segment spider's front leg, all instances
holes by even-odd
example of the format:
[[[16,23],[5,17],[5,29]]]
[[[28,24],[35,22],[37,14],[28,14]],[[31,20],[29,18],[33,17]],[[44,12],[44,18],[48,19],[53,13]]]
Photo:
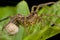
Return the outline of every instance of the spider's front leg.
[[[26,16],[27,22],[30,26],[31,25],[36,24],[36,23],[38,19],[38,15],[36,11],[37,7],[37,5],[34,5],[33,7],[32,5],[31,12],[27,17]]]
[[[39,12],[37,11],[42,7],[52,4],[56,3],[54,2],[48,2],[48,3],[36,5],[32,6],[31,11],[31,13],[35,12]],[[35,10],[35,8],[36,8],[36,9]]]
[[[31,13],[35,12],[35,10],[37,7],[37,5],[33,5],[35,6],[32,6],[31,11]]]
[[[36,22],[38,21],[36,20],[41,20],[41,16],[40,18],[37,13],[38,13],[39,8],[45,6],[56,3],[54,2],[51,2],[43,4],[33,6],[31,10],[31,12],[29,16],[27,17],[29,21],[29,22],[31,25],[35,23]]]
[[[37,6],[36,11],[37,13],[38,11],[41,7],[42,7],[52,4],[56,3],[54,2],[47,2],[49,3],[40,4]]]

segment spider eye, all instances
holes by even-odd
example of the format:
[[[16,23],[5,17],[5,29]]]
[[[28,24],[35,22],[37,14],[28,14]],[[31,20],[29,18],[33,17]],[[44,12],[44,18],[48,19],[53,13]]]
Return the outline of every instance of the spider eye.
[[[18,26],[13,23],[9,23],[5,28],[7,33],[11,35],[13,35],[17,33],[18,33],[19,28],[18,27]]]

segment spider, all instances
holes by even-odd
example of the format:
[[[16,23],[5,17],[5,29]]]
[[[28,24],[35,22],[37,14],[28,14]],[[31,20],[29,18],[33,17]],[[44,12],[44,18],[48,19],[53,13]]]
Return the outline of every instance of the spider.
[[[42,4],[33,6],[31,9],[31,13],[27,16],[24,16],[20,14],[18,14],[14,16],[10,16],[5,18],[1,20],[0,21],[0,22],[5,20],[9,18],[10,18],[10,21],[4,26],[3,26],[2,30],[5,29],[6,29],[6,30],[9,34],[13,35],[17,33],[19,29],[19,25],[23,25],[25,28],[30,25],[31,26],[34,24],[38,23],[36,22],[41,22],[42,19],[43,21],[42,17],[45,16],[57,16],[55,15],[45,14],[41,14],[39,17],[37,13],[40,7],[46,6],[52,4],[56,3],[54,2],[50,2],[48,3]],[[36,11],[35,9],[36,7]],[[56,17],[59,17],[60,18],[59,16]]]

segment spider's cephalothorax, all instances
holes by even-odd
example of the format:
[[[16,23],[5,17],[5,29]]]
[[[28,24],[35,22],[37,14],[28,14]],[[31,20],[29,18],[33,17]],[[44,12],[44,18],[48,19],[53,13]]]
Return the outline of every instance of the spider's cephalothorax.
[[[38,16],[36,12],[34,12],[29,15],[25,17],[24,16],[20,16],[18,13],[17,20],[20,24],[21,24],[25,26],[32,25],[36,23]]]
[[[50,3],[42,4],[37,6],[33,6],[31,10],[31,12],[28,16],[24,16],[20,14],[18,14],[12,17],[8,17],[5,19],[10,18],[11,19],[8,24],[3,27],[2,29],[6,29],[7,32],[12,35],[17,33],[19,29],[19,27],[18,29],[19,25],[21,25],[25,26],[25,27],[30,25],[30,26],[34,24],[36,24],[36,22],[40,22],[40,20],[42,16],[38,16],[38,14],[37,13],[40,7],[48,5],[53,3],[55,2],[48,2]],[[4,20],[0,20],[0,22],[2,21]],[[34,12],[35,7],[36,9]]]
[[[36,13],[38,12],[34,12],[32,13],[28,16],[27,17],[27,18],[29,25],[33,25],[36,24],[39,18],[38,14]]]

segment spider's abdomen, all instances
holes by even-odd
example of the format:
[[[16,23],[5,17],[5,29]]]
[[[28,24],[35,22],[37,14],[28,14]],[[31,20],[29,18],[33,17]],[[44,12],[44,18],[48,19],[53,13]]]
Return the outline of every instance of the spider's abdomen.
[[[13,35],[17,33],[19,29],[18,26],[13,23],[9,23],[5,28],[8,34]]]

